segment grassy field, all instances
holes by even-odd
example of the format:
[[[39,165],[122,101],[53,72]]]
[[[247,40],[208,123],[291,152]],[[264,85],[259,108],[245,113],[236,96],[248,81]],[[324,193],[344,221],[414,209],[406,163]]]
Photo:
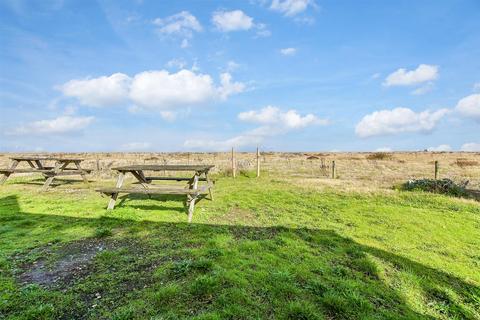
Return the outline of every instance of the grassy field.
[[[93,191],[95,186],[113,184],[113,180],[93,183],[89,188],[80,183],[63,184],[45,193],[39,192],[42,181],[31,178],[14,178],[0,188],[0,318],[17,319],[350,319],[480,319],[480,206],[478,202],[425,193],[377,190],[372,192],[340,191],[331,187],[316,188],[300,181],[265,175],[258,179],[242,176],[237,179],[217,177],[214,201],[202,200],[197,207],[192,224],[186,224],[186,214],[180,197],[145,198],[141,196],[122,198],[114,212],[105,211],[107,200]]]

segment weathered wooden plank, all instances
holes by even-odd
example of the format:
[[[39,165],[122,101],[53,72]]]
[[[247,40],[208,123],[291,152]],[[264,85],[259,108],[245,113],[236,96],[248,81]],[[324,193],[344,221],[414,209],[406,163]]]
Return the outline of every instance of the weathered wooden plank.
[[[207,194],[208,189],[206,188],[193,189],[175,188],[151,188],[147,189],[141,188],[118,188],[99,188],[95,190],[100,193],[109,194],[116,194],[120,193],[135,194],[152,194],[163,195],[161,194],[168,195],[188,195],[203,194]]]
[[[26,157],[20,156],[18,157],[10,157],[11,160],[24,161],[43,161],[66,161],[70,162],[77,161],[82,161],[85,159],[77,158],[71,158],[55,157],[29,156],[24,156]]]
[[[11,172],[3,172],[2,178],[1,176],[0,179],[0,184],[3,184],[8,178],[11,174]],[[16,160],[12,160],[11,164],[10,165],[10,170],[14,170],[17,166],[19,162]]]
[[[132,165],[128,166],[113,167],[112,170],[123,171],[129,172],[132,171],[207,171],[214,167],[214,165]]]
[[[193,178],[187,177],[157,177],[147,176],[146,179],[149,180],[169,181],[189,181]],[[199,181],[207,181],[207,179],[205,178],[199,178]]]
[[[107,209],[109,210],[113,210],[115,205],[116,200],[118,196],[118,192],[114,192],[116,193],[111,193],[111,198],[108,205]],[[116,185],[116,189],[120,189],[122,187],[124,180],[125,174],[122,172],[120,172],[118,177]]]

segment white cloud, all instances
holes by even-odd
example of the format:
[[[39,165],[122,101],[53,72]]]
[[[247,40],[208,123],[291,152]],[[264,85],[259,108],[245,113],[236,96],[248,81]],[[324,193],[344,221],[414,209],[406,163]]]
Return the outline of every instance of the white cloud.
[[[130,151],[141,151],[150,149],[151,145],[151,143],[147,142],[129,142],[131,143],[126,143],[121,145],[121,149],[123,150]]]
[[[297,50],[296,48],[290,47],[288,48],[286,48],[280,49],[280,53],[285,56],[292,56],[296,54]]]
[[[476,91],[480,91],[480,82],[478,82],[473,85],[473,90]]]
[[[231,11],[217,11],[213,13],[212,20],[213,23],[218,30],[225,32],[236,31],[249,30],[254,26],[253,19],[240,10],[235,10]]]
[[[263,23],[257,23],[256,25],[255,23],[256,33],[257,37],[267,37],[271,36],[271,31],[267,29],[267,25]]]
[[[44,120],[35,121],[25,125],[19,127],[15,130],[15,134],[60,134],[64,133],[80,131],[88,126],[94,121],[94,117],[80,117],[66,116],[62,116],[54,119]]]
[[[240,67],[240,64],[236,63],[235,61],[231,60],[232,61],[228,61],[227,66],[226,68],[227,72],[232,72],[236,70]]]
[[[198,105],[217,98],[224,99],[233,94],[238,93],[243,91],[244,85],[238,82],[232,83],[230,74],[224,72],[221,76],[221,86],[216,88],[210,75],[198,74],[188,70],[183,70],[171,74],[166,71],[149,71],[138,74],[134,77],[130,94],[132,101],[136,104],[144,108],[163,109],[169,109],[181,106],[191,106]]]
[[[190,45],[188,39],[183,39],[180,46],[182,47],[180,48],[184,48],[182,49],[189,47]]]
[[[364,138],[374,136],[388,135],[401,133],[414,132],[421,132],[425,133],[433,130],[439,121],[445,114],[449,112],[448,109],[441,109],[433,112],[429,111],[415,112],[408,108],[397,108],[390,110],[386,110],[376,111],[371,114],[364,116],[355,129],[357,136]]]
[[[276,128],[280,127],[290,129],[296,129],[305,127],[314,124],[320,124],[325,125],[329,122],[324,119],[318,119],[314,114],[309,114],[302,116],[295,110],[291,109],[283,113],[278,107],[268,106],[258,111],[253,110],[240,113],[237,117],[242,121],[262,124],[265,125],[275,125]]]
[[[132,78],[122,74],[115,74],[109,77],[104,76],[99,78],[86,80],[72,80],[60,87],[65,95],[77,98],[82,104],[96,106],[105,106],[131,103],[135,105],[131,110],[146,109],[156,109],[164,111],[174,108],[196,106],[212,100],[224,100],[234,94],[244,91],[245,85],[240,82],[233,82],[230,73],[224,73],[220,75],[220,85],[216,86],[210,75],[196,73],[189,70],[183,69],[175,73],[171,73],[165,70],[147,71],[137,74]]]
[[[470,142],[472,143],[466,143],[461,146],[461,151],[472,152],[479,152],[480,150],[480,143],[476,143]]]
[[[187,62],[183,59],[179,58],[181,59],[173,59],[169,60],[166,64],[166,67],[170,68],[174,68],[183,69],[187,64]]]
[[[239,82],[232,82],[232,76],[228,73],[223,73],[220,75],[221,85],[218,89],[218,92],[222,100],[223,99],[224,100],[228,98],[228,96],[239,93],[243,92],[245,90],[245,86],[243,83]]]
[[[191,38],[194,32],[199,32],[203,29],[196,17],[191,14],[187,11],[182,11],[178,13],[164,18],[157,18],[152,23],[159,27],[157,30],[160,34],[171,35],[176,35],[184,37]]]
[[[437,152],[444,152],[451,151],[452,149],[450,145],[446,144],[442,144],[440,145],[435,147],[431,147],[427,148],[428,151]]]
[[[464,116],[474,118],[472,119],[480,120],[480,94],[472,94],[462,99],[457,103],[456,108],[457,111]]]
[[[421,64],[414,70],[408,71],[403,68],[401,68],[392,73],[385,79],[384,86],[407,86],[414,85],[434,80],[438,78],[438,66],[432,65]]]
[[[378,148],[374,151],[379,152],[390,152],[393,150],[389,147],[381,147],[379,148]]]
[[[184,146],[188,148],[208,150],[226,150],[233,147],[239,148],[258,145],[267,138],[288,133],[289,131],[296,130],[312,125],[324,125],[329,124],[327,120],[321,119],[311,114],[303,116],[293,109],[284,112],[276,107],[269,106],[257,111],[255,110],[239,113],[238,118],[243,121],[261,124],[261,126],[229,139],[223,140],[207,140],[203,139],[189,140],[185,141]]]
[[[309,5],[314,5],[314,1],[310,0],[273,0],[270,6],[270,9],[276,11],[280,12],[286,16],[294,16],[306,10]]]
[[[131,78],[124,74],[120,73],[116,73],[109,76],[103,76],[91,79],[71,80],[59,87],[58,88],[65,96],[77,98],[81,104],[85,105],[98,107],[103,106],[109,106],[121,104],[124,102],[128,95],[128,91],[131,80]]]

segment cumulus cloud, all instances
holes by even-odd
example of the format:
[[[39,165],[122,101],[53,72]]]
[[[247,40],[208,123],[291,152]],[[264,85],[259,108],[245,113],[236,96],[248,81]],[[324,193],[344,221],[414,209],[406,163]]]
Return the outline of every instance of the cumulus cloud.
[[[59,134],[80,131],[90,125],[94,121],[94,117],[82,117],[66,116],[62,116],[54,119],[44,120],[35,121],[19,127],[15,130],[15,134]]]
[[[217,11],[213,13],[212,18],[212,22],[216,29],[223,32],[242,31],[250,30],[252,29],[256,30],[257,37],[267,37],[271,35],[271,32],[267,29],[267,25],[263,23],[254,23],[254,19],[246,14],[241,10],[234,10],[230,11]]]
[[[296,54],[297,50],[296,48],[290,47],[288,48],[286,48],[280,49],[280,53],[285,56],[292,56]]]
[[[456,110],[461,114],[466,117],[469,117],[478,120],[480,120],[480,94],[472,94],[462,99],[458,102],[456,106]]]
[[[253,19],[240,10],[235,10],[231,11],[218,11],[214,12],[212,18],[212,22],[219,31],[225,32],[236,31],[249,30],[254,26]]]
[[[314,124],[319,124],[324,125],[328,124],[328,121],[324,119],[320,119],[313,114],[309,114],[302,116],[294,109],[283,112],[279,108],[272,106],[268,106],[258,111],[254,110],[243,112],[238,115],[238,118],[242,121],[274,126],[287,129],[299,129]]]
[[[197,73],[183,69],[175,73],[171,73],[165,70],[146,71],[137,74],[132,78],[122,74],[115,74],[109,77],[104,76],[99,78],[86,80],[72,80],[60,87],[64,95],[77,98],[83,104],[91,106],[101,106],[120,105],[131,103],[137,108],[155,109],[165,111],[172,108],[197,106],[212,100],[225,100],[230,96],[244,91],[245,85],[240,82],[233,82],[230,73],[221,73],[220,78],[220,85],[216,85],[210,75]]]
[[[187,11],[182,11],[178,13],[164,18],[158,18],[153,21],[154,25],[158,26],[157,30],[160,34],[171,35],[175,35],[190,38],[192,37],[194,32],[199,32],[203,29],[196,17],[191,14]]]
[[[220,96],[220,98],[224,100],[228,98],[228,96],[239,93],[243,92],[245,90],[245,86],[243,83],[239,82],[232,82],[232,76],[228,73],[223,73],[220,75],[221,85],[218,89],[218,92]]]
[[[471,143],[466,143],[461,146],[461,151],[470,152],[480,152],[480,143],[476,143],[470,142]]]
[[[379,152],[390,152],[393,150],[389,147],[381,147],[379,148],[378,148],[374,151]]]
[[[185,141],[184,146],[188,148],[208,150],[226,150],[233,147],[238,148],[254,146],[259,144],[269,137],[285,134],[293,130],[301,129],[311,125],[325,125],[329,122],[324,119],[320,119],[313,114],[301,115],[295,110],[292,109],[285,112],[276,107],[268,106],[262,109],[243,112],[238,115],[238,119],[242,121],[260,124],[257,128],[250,130],[232,138],[224,140],[212,140],[198,139]]]
[[[387,76],[383,84],[385,86],[406,86],[415,85],[426,82],[434,80],[438,78],[438,66],[432,65],[420,64],[417,69],[409,71],[403,68],[399,69]]]
[[[273,0],[270,6],[270,9],[281,13],[287,16],[294,16],[306,10],[310,5],[313,6],[315,1],[309,0]]]
[[[365,138],[375,136],[388,135],[412,132],[419,132],[426,133],[432,131],[443,116],[448,113],[448,109],[442,109],[435,111],[429,111],[415,112],[408,108],[396,108],[391,110],[386,110],[376,111],[371,114],[364,116],[355,128],[356,134],[360,137]]]
[[[451,146],[447,144],[441,144],[435,147],[431,147],[427,148],[427,151],[436,152],[447,152],[452,150]]]
[[[66,96],[77,98],[81,104],[95,107],[117,105],[122,103],[127,97],[130,84],[131,78],[124,74],[120,73],[116,73],[109,76],[103,76],[96,78],[91,78],[76,80],[77,79],[71,80],[57,88]]]

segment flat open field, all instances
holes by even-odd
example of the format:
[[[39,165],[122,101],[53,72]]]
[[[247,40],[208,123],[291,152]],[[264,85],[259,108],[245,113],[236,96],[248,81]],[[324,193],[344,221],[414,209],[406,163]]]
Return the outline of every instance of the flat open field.
[[[381,156],[364,153],[266,153],[261,156],[262,176],[254,178],[255,155],[251,153],[236,154],[240,173],[235,180],[229,177],[230,157],[228,153],[194,154],[129,154],[79,154],[86,159],[84,167],[94,169],[87,186],[78,179],[67,180],[46,192],[41,192],[42,176],[15,176],[0,187],[0,318],[19,319],[480,319],[480,205],[478,201],[425,193],[392,190],[393,185],[411,178],[433,177],[433,161],[440,161],[440,177],[448,177],[458,181],[469,180],[471,189],[480,189],[480,155],[476,153],[394,153]],[[130,163],[211,163],[216,165],[214,201],[201,200],[196,208],[192,223],[187,225],[183,197],[171,196],[121,196],[114,211],[106,211],[107,200],[94,191],[96,187],[113,185],[115,181],[109,167]],[[338,179],[329,179],[332,159],[336,161]],[[8,153],[0,156],[0,167],[8,166]]]

